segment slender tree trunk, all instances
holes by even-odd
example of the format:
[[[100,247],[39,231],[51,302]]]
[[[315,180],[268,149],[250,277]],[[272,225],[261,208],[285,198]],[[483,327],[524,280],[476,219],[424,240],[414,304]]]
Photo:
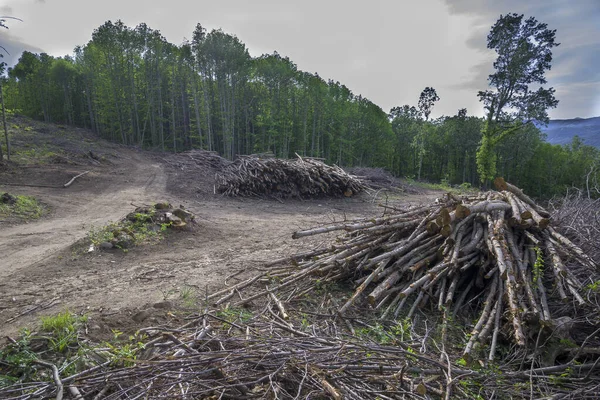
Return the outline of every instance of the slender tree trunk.
[[[158,117],[161,148],[164,153],[165,149],[164,136],[163,111],[162,88],[162,80],[160,76],[160,71],[156,71],[158,72],[158,93],[159,97],[158,101],[159,107],[159,115]]]
[[[316,109],[316,105],[313,109],[313,124],[311,142],[311,157],[315,157],[315,150],[316,134],[317,114]]]
[[[228,153],[229,134],[227,113],[226,96],[227,93],[224,87],[225,85],[224,78],[218,79],[217,77],[218,83],[217,81],[218,94],[221,112],[221,116],[222,144],[222,153],[226,159],[231,159]]]
[[[1,80],[0,81],[0,103],[2,107],[2,113],[3,127],[5,135],[5,139],[7,151],[7,160],[10,161],[10,157],[11,151],[10,146],[10,142],[8,134],[6,118],[5,106],[3,92],[3,86]],[[3,161],[2,147],[0,144],[0,161]]]
[[[206,114],[207,124],[207,134],[208,150],[211,151],[214,149],[213,142],[213,134],[211,114],[210,99],[209,94],[207,90],[206,83],[207,82],[203,77],[203,87],[204,85],[203,92],[204,102]],[[212,90],[212,80],[208,79],[208,85],[211,85],[207,88]]]
[[[172,125],[173,145],[173,152],[177,152],[176,133],[175,109],[175,76],[174,78],[175,72],[175,68],[173,65],[173,72],[172,70],[173,76],[173,80],[171,88],[171,117]]]
[[[465,156],[463,162],[463,167],[462,182],[466,182],[466,175],[468,159],[468,153],[469,152],[465,151]]]
[[[115,110],[117,113],[119,126],[119,130],[121,138],[123,144],[127,144],[125,133],[123,127],[122,115],[120,106],[119,104],[117,91],[115,83],[113,80],[116,76],[115,68],[110,57],[111,56],[107,56],[111,72],[113,79],[111,79],[111,86],[113,94],[114,102],[115,106]]]
[[[136,138],[139,145],[141,145],[140,139],[141,137],[140,128],[139,113],[138,109],[137,98],[135,88],[135,81],[134,74],[135,73],[131,72],[131,82],[132,94],[133,106],[133,110],[135,121],[135,126]]]
[[[189,127],[189,117],[188,112],[189,110],[186,103],[186,82],[182,80],[181,100],[181,104],[183,123],[183,127],[184,147],[188,149],[191,148],[191,140],[188,127]]]
[[[235,146],[237,138],[236,139],[235,121],[236,111],[235,86],[236,86],[234,81],[231,85],[230,106],[230,121],[231,137],[230,152],[232,159],[235,154],[236,150],[236,146]]]
[[[204,147],[203,141],[201,124],[200,119],[200,114],[198,101],[197,90],[197,83],[194,77],[193,96],[194,94],[194,104],[196,120],[197,129],[198,129],[199,140],[199,144],[200,148]]]

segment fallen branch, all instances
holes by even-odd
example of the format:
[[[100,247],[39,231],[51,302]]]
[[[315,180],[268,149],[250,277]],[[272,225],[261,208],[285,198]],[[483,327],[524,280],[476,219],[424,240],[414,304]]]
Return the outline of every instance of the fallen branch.
[[[91,171],[86,171],[82,173],[75,176],[69,181],[62,186],[65,188],[66,188],[70,186],[76,179],[90,172]]]

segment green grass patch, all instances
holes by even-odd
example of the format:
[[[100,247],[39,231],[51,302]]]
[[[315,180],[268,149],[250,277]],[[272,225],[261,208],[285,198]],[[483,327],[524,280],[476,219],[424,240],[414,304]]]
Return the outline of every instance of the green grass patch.
[[[63,353],[69,349],[69,347],[77,343],[77,340],[79,327],[87,322],[87,317],[81,317],[71,313],[71,312],[67,310],[54,316],[43,317],[41,318],[42,326],[42,330],[51,334],[49,341],[50,348],[57,353]]]
[[[461,195],[464,194],[472,194],[478,192],[477,188],[473,188],[471,184],[467,182],[463,183],[459,185],[450,185],[447,180],[443,180],[439,183],[422,182],[412,179],[408,179],[408,183],[414,186],[419,187],[424,189],[435,190],[443,191]]]
[[[11,157],[11,160],[19,164],[38,165],[43,165],[56,162],[57,161],[65,158],[61,151],[58,149],[53,149],[45,145],[39,146],[31,146],[25,145],[22,147],[16,148]]]
[[[22,220],[28,220],[37,219],[44,215],[46,208],[33,197],[32,196],[18,195],[14,195],[17,201],[13,204],[4,203],[0,202],[0,219],[15,218]]]
[[[227,321],[227,322],[234,323],[238,322],[242,323],[246,323],[251,320],[254,316],[250,311],[244,308],[231,307],[227,307],[219,311],[215,314],[219,317]]]
[[[112,223],[100,228],[92,228],[88,233],[87,238],[89,243],[96,247],[100,247],[104,243],[111,243],[113,247],[121,249],[125,251],[130,248],[138,245],[155,243],[161,240],[171,224],[167,223],[156,223],[155,216],[156,211],[154,207],[150,207],[147,213],[132,213],[125,219],[121,221]]]

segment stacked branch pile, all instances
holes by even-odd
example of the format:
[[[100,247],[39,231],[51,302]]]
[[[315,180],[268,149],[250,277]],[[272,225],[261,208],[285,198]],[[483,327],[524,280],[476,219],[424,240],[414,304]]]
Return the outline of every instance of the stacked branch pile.
[[[600,386],[597,376],[582,386],[581,378],[590,375],[597,366],[591,363],[557,367],[550,371],[543,368],[521,371],[501,367],[502,379],[486,373],[454,366],[446,361],[418,353],[419,341],[407,340],[386,344],[341,338],[343,328],[331,320],[315,321],[308,329],[296,328],[274,315],[273,304],[269,302],[264,313],[245,323],[237,319],[224,319],[216,312],[207,312],[178,327],[152,327],[141,329],[139,333],[148,337],[143,345],[131,350],[127,359],[118,358],[106,347],[86,346],[77,360],[84,369],[76,372],[62,367],[44,351],[29,354],[46,358],[33,358],[33,372],[37,378],[0,385],[0,398],[24,400],[46,398],[67,399],[126,399],[149,398],[178,399],[248,399],[252,398],[283,399],[315,398],[363,400],[368,399],[473,399],[478,392],[478,398],[492,398],[500,392],[511,398],[527,398],[530,386],[538,396],[562,398],[567,395],[577,395],[583,398],[597,394]],[[568,378],[562,378],[561,385],[551,384],[568,370]],[[37,337],[35,346],[41,345],[44,337]],[[6,366],[0,362],[0,373]]]
[[[365,300],[382,313],[382,318],[405,315],[410,318],[420,307],[438,308],[443,314],[445,323],[467,304],[476,311],[477,320],[464,347],[464,355],[469,357],[477,342],[490,344],[489,358],[493,359],[499,334],[505,334],[518,345],[525,346],[530,327],[535,333],[540,326],[553,327],[557,315],[553,315],[553,304],[570,303],[581,305],[586,303],[581,291],[590,276],[598,271],[593,261],[568,239],[551,226],[548,213],[517,188],[500,178],[495,181],[499,191],[491,191],[475,196],[459,198],[449,194],[439,203],[405,209],[387,208],[393,212],[381,217],[320,227],[295,233],[294,238],[341,230],[348,231],[335,245],[296,256],[294,265],[280,267],[269,272],[269,277],[280,281],[269,290],[287,298],[300,296],[326,281],[353,281],[357,285],[354,293],[338,311],[342,317],[354,303]],[[259,293],[239,302],[243,303],[263,295]],[[282,259],[270,263],[273,267],[286,261]]]
[[[198,149],[194,149],[186,152],[175,154],[167,155],[162,159],[171,165],[181,170],[193,170],[199,167],[205,169],[210,168],[219,171],[232,163],[228,160],[220,156],[217,152]]]
[[[299,157],[293,160],[270,158],[263,159],[255,156],[241,156],[232,164],[223,169],[216,177],[218,192],[230,196],[271,196],[285,198],[293,197],[304,198],[326,196],[344,196],[349,197],[366,189],[365,184],[359,179],[336,166],[330,166],[317,159]]]

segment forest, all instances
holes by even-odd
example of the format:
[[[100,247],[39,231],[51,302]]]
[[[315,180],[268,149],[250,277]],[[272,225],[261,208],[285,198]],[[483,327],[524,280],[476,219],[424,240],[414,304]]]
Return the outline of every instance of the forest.
[[[598,149],[586,145],[576,137],[568,146],[550,145],[538,127],[518,116],[510,134],[499,134],[490,148],[486,135],[490,132],[493,111],[488,112],[489,119],[467,115],[467,109],[458,109],[456,115],[430,119],[431,112],[439,98],[434,88],[427,87],[413,105],[397,106],[386,112],[367,98],[354,93],[342,83],[299,70],[292,60],[276,52],[252,58],[243,42],[234,35],[218,30],[207,31],[198,23],[190,39],[180,45],[170,43],[157,31],[144,24],[131,28],[120,22],[107,22],[95,29],[88,44],[76,47],[73,54],[62,57],[24,52],[18,62],[1,80],[6,110],[48,122],[89,128],[101,137],[116,142],[152,150],[176,152],[197,148],[215,151],[231,160],[237,155],[270,152],[280,158],[292,158],[297,155],[323,158],[342,167],[364,166],[384,168],[399,177],[454,185],[485,186],[495,175],[504,177],[536,197],[545,198],[563,194],[571,187],[597,187]],[[478,154],[483,152],[495,162],[487,177],[478,166]],[[548,102],[543,110],[557,106],[550,89]],[[486,92],[480,92],[480,99],[486,104]]]

